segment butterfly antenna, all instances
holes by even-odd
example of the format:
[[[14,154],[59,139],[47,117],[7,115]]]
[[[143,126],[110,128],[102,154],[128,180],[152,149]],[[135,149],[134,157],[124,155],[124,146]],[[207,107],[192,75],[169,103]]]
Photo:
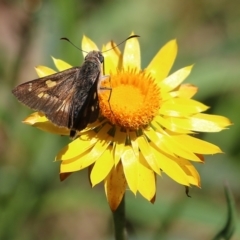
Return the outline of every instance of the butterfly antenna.
[[[130,36],[123,41],[111,48],[107,50],[102,52],[103,53],[111,50],[114,49],[123,43],[132,38],[136,38],[141,36],[138,35],[132,35]],[[87,53],[89,52],[85,51],[78,47],[72,42],[67,38],[65,37],[61,38],[60,39],[60,40],[64,40],[67,41],[72,45],[79,50],[83,52]]]
[[[67,38],[63,37],[64,38],[60,38],[60,40],[63,40],[67,41],[72,45],[79,50],[83,52],[87,53],[89,52],[85,51],[78,47],[74,44]]]
[[[132,38],[136,38],[141,36],[138,35],[132,35],[130,36],[123,41],[111,48],[102,52],[103,53],[111,50],[117,47],[128,40]]]

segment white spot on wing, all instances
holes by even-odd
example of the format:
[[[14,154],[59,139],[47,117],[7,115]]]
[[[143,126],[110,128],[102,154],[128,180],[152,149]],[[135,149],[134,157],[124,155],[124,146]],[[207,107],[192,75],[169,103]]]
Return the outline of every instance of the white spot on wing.
[[[40,98],[47,99],[51,96],[49,94],[42,92],[37,95],[39,99]]]
[[[40,98],[42,98],[44,94],[43,92],[39,93],[37,96]]]
[[[44,100],[45,99],[49,98],[49,95],[45,93],[43,96]]]
[[[48,88],[54,87],[56,85],[56,81],[48,80],[45,82]]]

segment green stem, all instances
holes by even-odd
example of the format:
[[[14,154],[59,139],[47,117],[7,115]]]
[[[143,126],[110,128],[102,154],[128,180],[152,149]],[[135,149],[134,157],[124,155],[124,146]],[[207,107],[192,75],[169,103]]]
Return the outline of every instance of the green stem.
[[[115,235],[115,240],[127,240],[126,224],[125,215],[125,195],[124,195],[120,204],[116,210],[114,211],[113,212],[114,225]]]

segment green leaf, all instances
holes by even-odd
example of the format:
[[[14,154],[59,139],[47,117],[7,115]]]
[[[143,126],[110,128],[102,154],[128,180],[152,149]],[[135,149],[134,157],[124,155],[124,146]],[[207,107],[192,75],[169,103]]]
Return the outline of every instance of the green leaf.
[[[219,232],[213,239],[214,240],[227,240],[231,239],[236,227],[236,215],[235,202],[231,191],[227,184],[226,186],[225,184],[225,194],[227,202],[227,207],[228,209],[226,222],[224,226]]]

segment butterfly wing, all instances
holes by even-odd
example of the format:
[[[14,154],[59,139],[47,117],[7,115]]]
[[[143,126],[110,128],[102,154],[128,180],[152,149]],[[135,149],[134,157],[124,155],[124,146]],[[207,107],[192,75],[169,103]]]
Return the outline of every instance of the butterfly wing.
[[[81,69],[80,67],[74,67],[67,70],[51,75],[41,78],[30,81],[22,84],[13,89],[13,93],[17,98],[21,102],[31,108],[35,110],[43,112],[49,120],[53,122],[56,125],[62,127],[68,127],[69,123],[69,116],[71,115],[72,103],[74,95],[76,88],[76,77],[79,76]]]
[[[31,108],[35,110],[43,112],[49,120],[53,122],[57,126],[70,128],[70,137],[75,136],[76,130],[80,131],[86,127],[88,123],[92,123],[97,119],[99,112],[99,108],[97,91],[101,70],[101,62],[95,59],[98,53],[92,52],[93,57],[89,56],[81,67],[76,67],[51,75],[21,84],[12,91],[19,101]]]

